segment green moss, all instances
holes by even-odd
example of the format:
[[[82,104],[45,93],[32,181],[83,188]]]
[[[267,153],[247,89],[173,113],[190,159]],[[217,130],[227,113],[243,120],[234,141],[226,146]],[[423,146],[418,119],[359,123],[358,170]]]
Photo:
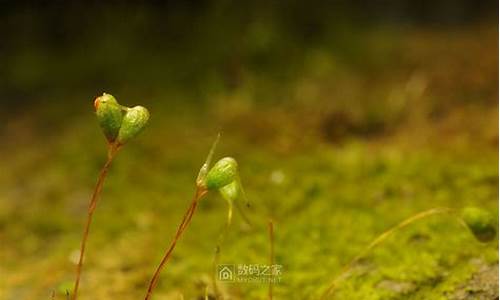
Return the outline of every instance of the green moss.
[[[494,215],[498,213],[498,170],[497,127],[496,104],[474,104],[471,109],[451,101],[457,96],[471,95],[488,87],[488,83],[449,85],[463,80],[447,80],[426,86],[424,95],[415,95],[417,105],[406,94],[416,82],[425,83],[430,78],[444,78],[441,72],[424,63],[434,60],[412,55],[442,50],[442,35],[430,35],[437,42],[433,49],[420,37],[408,36],[410,51],[397,51],[410,56],[406,63],[422,62],[424,72],[407,82],[407,70],[403,67],[401,73],[366,76],[331,58],[336,73],[323,79],[301,74],[302,81],[288,85],[286,90],[304,102],[267,106],[251,101],[264,93],[261,88],[269,87],[270,98],[280,98],[284,93],[274,90],[274,83],[243,71],[245,85],[218,95],[205,106],[174,92],[167,94],[161,71],[135,86],[121,89],[121,94],[135,90],[137,98],[150,87],[150,80],[157,80],[156,102],[148,104],[158,117],[140,143],[132,143],[118,155],[111,168],[95,218],[88,246],[89,252],[82,284],[81,299],[141,299],[151,274],[172,237],[191,198],[196,174],[219,125],[223,126],[224,136],[218,152],[237,155],[247,196],[252,204],[250,215],[254,228],[248,229],[237,214],[222,248],[221,264],[266,264],[269,260],[269,243],[265,225],[269,216],[276,220],[275,237],[276,262],[283,265],[283,281],[275,286],[275,299],[316,299],[343,267],[380,233],[417,212],[440,206],[456,207],[477,206]],[[62,282],[71,281],[75,266],[71,259],[77,250],[90,192],[97,171],[105,158],[95,128],[95,117],[87,111],[68,114],[75,106],[45,101],[42,109],[30,112],[30,120],[9,120],[7,131],[14,135],[0,149],[3,159],[0,175],[0,274],[0,299],[50,299],[49,295]],[[350,275],[337,285],[335,299],[425,300],[458,299],[457,291],[495,290],[473,279],[483,270],[494,269],[498,264],[498,240],[481,244],[452,218],[436,217],[417,223],[398,233],[356,265]],[[161,299],[200,299],[210,274],[213,249],[226,217],[227,205],[214,193],[210,193],[197,212],[161,278],[157,296]],[[366,138],[353,136],[332,144],[321,117],[345,95],[355,120],[366,113],[352,105],[367,97],[401,103],[410,110],[412,118],[403,121],[404,126],[387,128],[390,134]],[[235,299],[264,299],[267,293],[267,284],[232,284],[222,284],[223,291]],[[233,182],[233,175],[214,176],[212,188]],[[64,124],[64,131],[44,130],[38,124]],[[81,95],[71,95],[71,104],[88,97],[88,90]],[[456,59],[463,60],[470,51],[455,51]],[[364,92],[357,87],[367,79],[371,83]],[[117,136],[114,124],[106,136],[112,139]],[[434,88],[449,86],[452,96]],[[466,116],[466,121],[446,118],[455,115]],[[469,35],[467,41],[484,44]],[[456,74],[477,74],[460,69]],[[184,69],[183,61],[179,60],[179,71]],[[426,124],[425,118],[430,114],[433,119]],[[112,125],[119,118],[111,115]],[[492,92],[498,89],[493,79]],[[498,44],[495,30],[493,45]]]

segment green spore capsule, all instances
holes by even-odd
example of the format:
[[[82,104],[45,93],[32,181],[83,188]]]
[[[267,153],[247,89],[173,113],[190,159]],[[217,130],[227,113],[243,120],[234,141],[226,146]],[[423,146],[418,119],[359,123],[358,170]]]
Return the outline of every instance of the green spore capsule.
[[[148,111],[145,107],[140,106],[136,106],[132,108],[127,108],[124,116],[122,122],[121,127],[118,134],[117,141],[120,145],[127,143],[131,139],[137,136],[146,126],[149,120],[150,115]]]
[[[488,242],[492,240],[496,237],[496,226],[493,218],[491,214],[486,210],[475,207],[467,207],[462,210],[461,216],[467,226],[476,238],[481,242]]]
[[[235,201],[238,197],[240,193],[240,187],[237,180],[234,180],[234,181],[227,185],[219,189],[221,196],[225,199],[230,202]]]
[[[225,157],[218,161],[210,170],[206,176],[205,182],[207,190],[218,190],[236,180],[237,174],[237,163],[235,159],[230,157]]]
[[[99,124],[108,142],[113,143],[116,139],[118,135],[120,128],[122,124],[123,116],[123,110],[116,100],[112,95],[104,93],[103,95],[95,99],[94,104],[95,109]]]

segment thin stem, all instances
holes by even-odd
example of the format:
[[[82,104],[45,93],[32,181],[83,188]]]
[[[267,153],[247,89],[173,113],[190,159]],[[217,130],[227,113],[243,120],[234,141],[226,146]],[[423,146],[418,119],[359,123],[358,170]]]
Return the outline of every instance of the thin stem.
[[[413,223],[417,221],[434,215],[441,214],[452,214],[456,211],[450,208],[442,207],[440,208],[435,208],[419,213],[408,218],[391,228],[384,232],[380,235],[374,240],[360,253],[349,262],[341,271],[337,277],[335,277],[321,297],[320,299],[326,299],[333,291],[339,281],[343,279],[345,274],[351,269],[354,264],[358,262],[361,258],[365,257],[371,250],[386,240],[394,233],[399,230],[404,228]],[[458,217],[459,223],[463,225],[463,221]]]
[[[270,269],[273,270],[275,253],[274,246],[274,225],[272,219],[270,219],[268,223],[269,234],[270,250]],[[273,300],[273,284],[272,280],[273,278],[269,281],[269,285],[268,294],[269,300]],[[272,277],[275,274],[271,274]]]
[[[199,200],[203,198],[206,194],[207,190],[198,186],[196,192],[190,205],[184,215],[182,220],[177,229],[175,236],[157,268],[150,282],[145,299],[146,300],[152,299],[151,298],[154,290],[157,285],[159,278],[161,272],[170,258],[173,251],[178,241],[189,224],[193,216],[197,206]]]
[[[238,174],[236,179],[238,183],[240,190],[240,192],[244,202],[245,208],[250,208],[250,203],[246,195],[246,193],[241,182],[241,179],[239,175]],[[252,223],[246,214],[244,210],[239,201],[236,201],[236,206],[240,214],[245,222],[248,226],[252,227]]]
[[[217,285],[217,265],[219,264],[220,258],[221,246],[224,241],[230,226],[232,222],[233,210],[233,205],[231,200],[228,200],[228,211],[227,218],[226,222],[219,235],[215,249],[214,258],[212,264],[212,281],[215,298],[218,299],[221,295]]]
[[[245,209],[244,209],[239,201],[235,201],[237,210],[242,218],[242,219],[246,225],[250,228],[254,227],[250,219],[246,213],[245,214]]]
[[[81,275],[86,247],[87,242],[90,228],[92,222],[93,216],[98,200],[100,194],[102,190],[104,182],[110,166],[116,154],[120,148],[120,146],[112,145],[110,143],[108,150],[108,155],[107,160],[103,166],[99,174],[98,179],[89,203],[86,223],[85,225],[80,247],[79,260],[77,266],[76,273],[76,277],[72,296],[71,300],[76,300],[78,295],[78,291]]]

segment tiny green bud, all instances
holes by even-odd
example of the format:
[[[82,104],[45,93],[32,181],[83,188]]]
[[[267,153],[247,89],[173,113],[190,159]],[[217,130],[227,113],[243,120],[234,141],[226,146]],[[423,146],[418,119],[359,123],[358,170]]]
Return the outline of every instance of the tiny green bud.
[[[230,157],[225,157],[218,161],[206,175],[205,183],[208,190],[218,190],[223,187],[231,183],[236,180],[237,174],[237,163],[235,159]]]
[[[235,201],[238,197],[240,193],[240,188],[239,184],[237,180],[234,180],[234,181],[227,185],[219,189],[219,191],[223,198],[230,202]]]
[[[96,110],[96,114],[101,128],[109,143],[114,142],[117,137],[122,123],[123,115],[122,107],[118,104],[115,98],[111,95],[104,93],[103,95],[95,99],[94,106]]]
[[[476,238],[481,242],[488,242],[494,239],[496,235],[496,226],[494,220],[492,216],[488,211],[475,207],[467,207],[462,210],[461,216],[467,226]]]
[[[123,118],[121,127],[118,134],[117,140],[119,144],[123,145],[131,139],[138,135],[146,126],[148,122],[149,118],[149,113],[147,109],[141,106],[136,106],[127,110]]]

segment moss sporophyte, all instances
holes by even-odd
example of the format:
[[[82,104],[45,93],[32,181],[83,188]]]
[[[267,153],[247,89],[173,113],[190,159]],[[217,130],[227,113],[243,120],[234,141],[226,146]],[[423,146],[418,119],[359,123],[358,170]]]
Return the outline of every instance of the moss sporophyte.
[[[208,173],[205,179],[205,184],[208,190],[218,191],[224,200],[225,199],[228,205],[228,209],[226,222],[220,232],[215,249],[212,265],[212,284],[215,298],[217,299],[221,298],[221,295],[217,285],[217,267],[220,259],[221,247],[232,221],[234,202],[236,204],[245,222],[249,225],[251,224],[245,215],[239,204],[240,203],[235,201],[241,196],[245,202],[246,206],[248,206],[248,202],[242,186],[238,171],[238,165],[235,159],[230,157],[226,157],[219,160]]]
[[[119,148],[135,137],[145,128],[148,123],[150,115],[147,109],[141,106],[136,106],[131,108],[120,105],[112,95],[104,93],[103,95],[95,99],[94,104],[99,123],[103,132],[107,139],[109,144]]]
[[[74,286],[71,299],[76,300],[78,296],[78,291],[88,237],[93,215],[107,174],[110,166],[118,151],[129,141],[135,137],[147,126],[149,119],[149,113],[147,109],[141,106],[136,106],[131,108],[120,105],[112,95],[104,93],[102,96],[96,98],[94,102],[94,106],[99,124],[108,142],[108,152],[107,159],[100,172],[92,195],[88,206],[87,217],[81,242]]]
[[[214,152],[217,144],[220,138],[219,134],[216,140],[213,144],[205,162],[200,169],[196,182],[195,194],[179,225],[175,235],[152,277],[144,300],[151,299],[154,290],[158,282],[160,274],[168,261],[178,241],[190,223],[200,200],[204,198],[209,192],[218,191],[227,202],[229,206],[226,223],[219,237],[216,249],[216,255],[214,263],[218,260],[219,249],[226,231],[231,223],[233,202],[241,195],[244,195],[244,193],[238,172],[237,163],[235,159],[228,157],[220,159],[212,168],[210,168]],[[218,289],[214,280],[214,290]]]
[[[195,185],[195,192],[192,200],[184,214],[173,238],[151,279],[144,299],[149,300],[152,296],[162,271],[171,257],[177,243],[189,225],[200,201],[210,192],[218,192],[228,204],[227,218],[217,241],[213,263],[212,278],[214,292],[216,300],[220,298],[216,280],[216,268],[220,255],[220,248],[232,220],[234,203],[245,221],[250,224],[237,200],[242,197],[248,207],[248,202],[242,186],[238,170],[238,163],[234,158],[228,157],[222,158],[211,167],[213,155],[220,136],[219,135],[213,144],[205,162],[200,169]],[[147,126],[150,116],[148,110],[141,106],[130,107],[121,106],[112,95],[104,94],[93,101],[99,124],[107,140],[108,152],[107,159],[100,172],[88,208],[87,217],[81,242],[74,286],[71,300],[77,300],[80,279],[88,237],[93,215],[109,168],[116,155],[123,146],[139,134]],[[419,213],[408,218],[386,231],[373,240],[366,248],[348,263],[326,288],[320,299],[331,299],[334,290],[340,281],[347,278],[348,271],[362,258],[368,255],[370,251],[382,243],[395,233],[415,222],[436,215],[449,215],[470,231],[479,242],[488,242],[495,239],[497,230],[495,220],[488,211],[475,207],[469,207],[459,209],[445,208],[435,208]],[[271,246],[270,263],[274,264],[274,234],[272,221],[268,226]],[[268,291],[269,300],[273,298],[273,292],[271,284]],[[207,290],[204,298],[209,298]]]

